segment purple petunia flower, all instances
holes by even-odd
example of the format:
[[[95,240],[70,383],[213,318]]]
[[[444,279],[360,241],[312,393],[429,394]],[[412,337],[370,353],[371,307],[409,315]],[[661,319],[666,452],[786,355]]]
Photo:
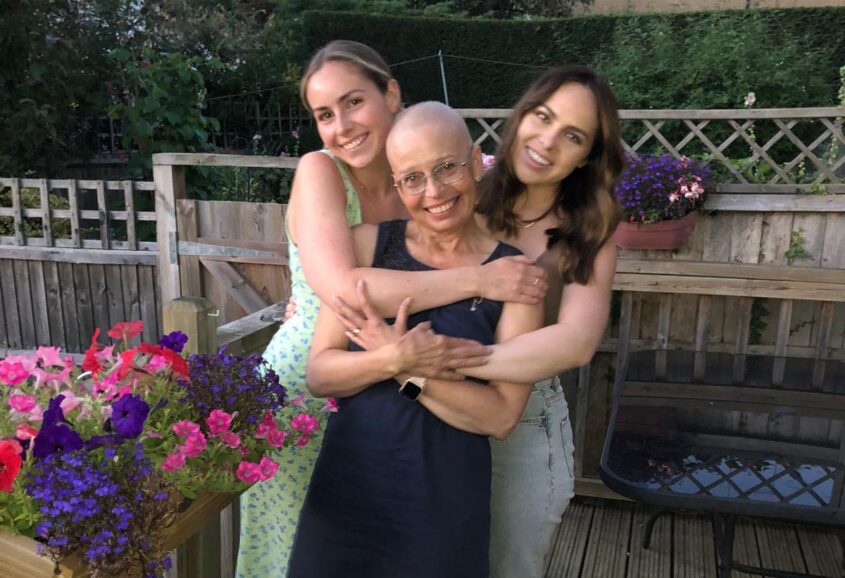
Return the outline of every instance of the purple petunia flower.
[[[35,440],[33,448],[33,456],[39,459],[43,459],[55,453],[61,454],[78,450],[83,447],[82,437],[68,426],[63,424],[47,424],[42,426]]]
[[[165,335],[160,338],[159,345],[160,345],[180,354],[188,340],[188,336],[180,331],[177,330]]]
[[[120,436],[124,438],[134,438],[139,436],[143,430],[143,426],[149,413],[149,405],[139,397],[131,394],[126,394],[112,405],[112,413],[111,420],[114,431]]]

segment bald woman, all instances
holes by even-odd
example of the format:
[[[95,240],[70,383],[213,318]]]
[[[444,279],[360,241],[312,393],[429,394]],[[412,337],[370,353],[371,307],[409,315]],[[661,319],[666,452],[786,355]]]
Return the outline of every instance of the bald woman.
[[[364,351],[348,339],[349,329],[327,308],[320,309],[308,369],[308,385],[314,395],[338,397],[340,412],[331,416],[300,520],[290,568],[291,578],[396,578],[487,578],[490,523],[490,452],[488,435],[502,440],[517,425],[531,388],[525,384],[500,381],[448,381],[424,378],[431,332],[493,345],[541,327],[541,306],[491,301],[477,297],[409,315],[409,301],[404,301],[383,345]],[[476,184],[481,174],[480,150],[473,145],[463,120],[455,111],[439,103],[421,103],[398,115],[387,141],[387,152],[397,192],[411,218],[354,229],[356,254],[361,266],[410,271],[439,270],[478,265],[520,253],[517,249],[491,238],[475,221]]]

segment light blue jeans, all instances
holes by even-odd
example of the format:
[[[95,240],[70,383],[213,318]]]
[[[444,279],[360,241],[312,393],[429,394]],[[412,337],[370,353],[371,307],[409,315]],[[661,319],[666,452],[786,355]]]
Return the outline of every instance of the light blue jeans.
[[[555,377],[535,384],[520,423],[504,442],[491,439],[492,461],[491,531],[490,560],[491,578],[543,578],[561,517],[574,493],[574,444],[568,409],[559,379]]]

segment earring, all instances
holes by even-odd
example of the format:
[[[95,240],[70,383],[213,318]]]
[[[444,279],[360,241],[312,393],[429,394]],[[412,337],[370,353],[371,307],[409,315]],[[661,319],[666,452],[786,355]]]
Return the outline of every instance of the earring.
[[[482,177],[480,176],[476,176],[475,179],[476,182],[480,182]]]

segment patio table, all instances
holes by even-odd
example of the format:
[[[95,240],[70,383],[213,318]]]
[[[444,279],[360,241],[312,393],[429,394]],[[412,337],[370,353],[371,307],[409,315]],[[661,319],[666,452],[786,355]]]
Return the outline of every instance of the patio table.
[[[823,380],[812,374],[820,369],[816,359],[706,352],[706,371],[694,379],[693,366],[704,352],[654,350],[631,353],[616,375],[612,413],[600,464],[601,477],[608,487],[628,498],[660,508],[647,525],[642,546],[648,547],[655,518],[668,508],[711,512],[714,518],[719,556],[718,578],[728,578],[733,570],[777,577],[804,577],[809,575],[746,566],[732,560],[736,516],[751,516],[845,528],[845,362],[825,359]]]

